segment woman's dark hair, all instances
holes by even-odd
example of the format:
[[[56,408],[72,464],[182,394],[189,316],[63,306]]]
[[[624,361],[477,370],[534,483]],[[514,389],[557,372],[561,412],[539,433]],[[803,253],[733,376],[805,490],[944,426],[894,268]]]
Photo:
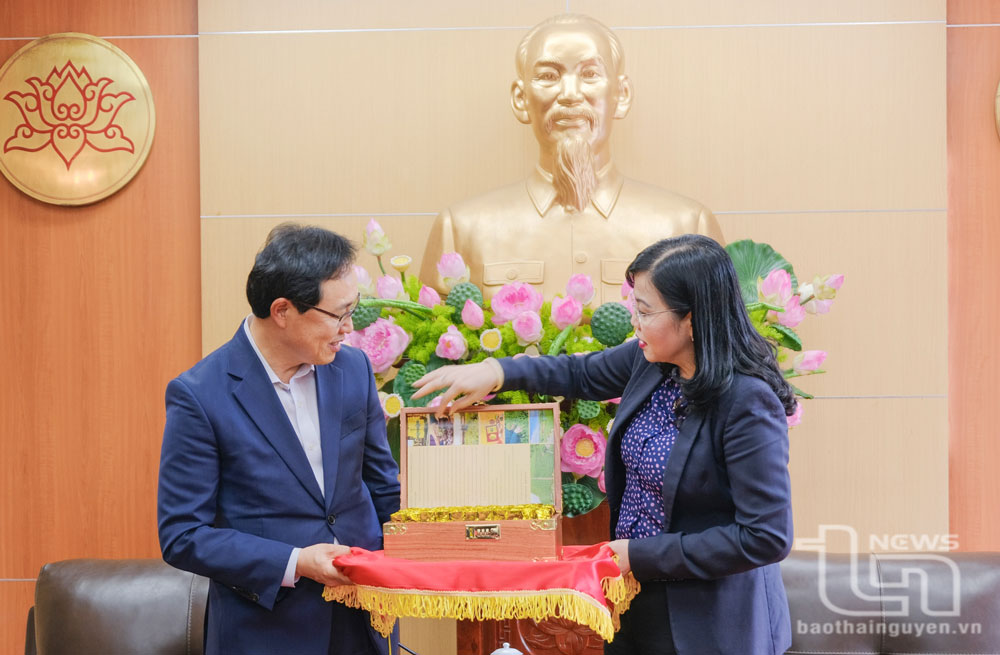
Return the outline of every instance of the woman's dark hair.
[[[792,389],[783,376],[777,364],[773,348],[755,329],[751,323],[741,296],[737,274],[726,250],[712,239],[701,235],[685,235],[659,241],[640,252],[628,268],[626,276],[631,285],[637,273],[648,272],[651,282],[669,308],[682,317],[691,314],[694,340],[696,370],[691,380],[681,380],[682,391],[693,405],[704,405],[713,401],[730,386],[735,372],[763,379],[772,388],[789,416],[794,412],[796,403]]]
[[[277,298],[288,298],[300,313],[319,302],[321,293],[320,285],[326,280],[339,278],[346,273],[354,261],[356,249],[349,240],[328,230],[318,227],[285,223],[276,227],[270,232],[264,245],[256,256],[255,263],[247,278],[246,293],[254,315],[259,318],[269,318],[271,305]]]

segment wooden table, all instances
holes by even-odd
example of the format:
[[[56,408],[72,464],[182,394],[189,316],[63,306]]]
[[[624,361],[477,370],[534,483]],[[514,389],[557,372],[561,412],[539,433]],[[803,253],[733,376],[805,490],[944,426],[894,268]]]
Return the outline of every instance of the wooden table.
[[[588,628],[562,619],[552,619],[539,623],[529,620],[475,621],[457,621],[457,655],[488,655],[502,646],[504,642],[528,655],[603,655],[603,639]],[[610,518],[608,506],[605,501],[596,509],[582,516],[563,519],[563,545],[582,545],[598,543],[609,539],[609,524]]]

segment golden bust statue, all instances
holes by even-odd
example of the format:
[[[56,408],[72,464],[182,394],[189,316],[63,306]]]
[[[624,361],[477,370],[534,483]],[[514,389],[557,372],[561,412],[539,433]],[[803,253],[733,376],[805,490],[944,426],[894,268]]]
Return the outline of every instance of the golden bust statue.
[[[685,233],[702,233],[722,242],[722,233],[711,211],[689,198],[624,177],[611,161],[610,134],[613,120],[626,117],[633,99],[632,85],[624,70],[623,50],[618,39],[605,25],[585,15],[558,15],[531,29],[521,42],[516,55],[517,77],[511,88],[511,105],[518,121],[531,125],[540,148],[537,166],[527,180],[463,201],[441,212],[435,220],[423,257],[421,279],[442,291],[446,288],[435,267],[443,252],[460,252],[471,271],[471,278],[489,298],[501,285],[514,281],[528,282],[539,288],[547,299],[565,290],[566,281],[575,273],[590,274],[597,291],[593,303],[621,300],[620,289],[627,263],[643,248],[656,240]]]

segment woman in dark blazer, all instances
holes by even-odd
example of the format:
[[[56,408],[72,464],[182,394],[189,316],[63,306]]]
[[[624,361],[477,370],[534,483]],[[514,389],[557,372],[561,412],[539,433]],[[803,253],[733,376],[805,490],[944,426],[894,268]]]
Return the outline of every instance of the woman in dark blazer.
[[[605,654],[780,655],[792,644],[788,606],[778,564],[790,551],[792,534],[786,415],[794,412],[795,400],[776,363],[772,349],[753,329],[742,303],[736,273],[725,250],[708,237],[688,235],[658,242],[642,251],[627,269],[637,305],[632,321],[638,339],[583,357],[525,357],[436,369],[417,382],[422,395],[445,387],[440,411],[454,411],[480,399],[490,390],[516,388],[553,395],[600,400],[622,396],[608,440],[605,474],[611,517],[611,545],[623,571],[632,570],[642,587]]]

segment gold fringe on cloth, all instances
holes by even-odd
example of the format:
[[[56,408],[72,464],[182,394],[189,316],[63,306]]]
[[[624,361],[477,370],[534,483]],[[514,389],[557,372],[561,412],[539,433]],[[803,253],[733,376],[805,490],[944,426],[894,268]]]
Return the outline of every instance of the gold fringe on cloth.
[[[397,617],[432,618],[446,618],[474,620],[529,619],[540,621],[550,618],[561,618],[586,626],[609,642],[620,627],[620,614],[627,610],[632,600],[640,590],[640,583],[629,573],[624,576],[602,579],[602,586],[611,611],[594,598],[573,589],[560,589],[535,591],[455,592],[400,589],[355,585],[327,586],[323,594],[324,600],[340,602],[352,608],[365,610],[370,613],[372,626],[383,636],[389,636]]]

